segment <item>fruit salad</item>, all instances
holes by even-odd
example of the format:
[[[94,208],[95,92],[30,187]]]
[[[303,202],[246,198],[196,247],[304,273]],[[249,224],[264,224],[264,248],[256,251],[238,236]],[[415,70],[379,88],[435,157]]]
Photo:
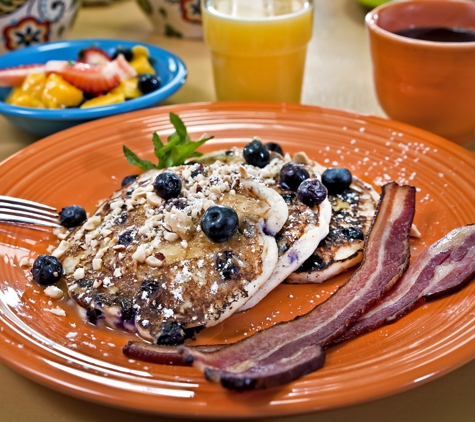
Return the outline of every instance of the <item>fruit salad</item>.
[[[25,65],[12,68],[0,69],[0,87],[14,87],[5,101],[9,104],[24,107],[58,109],[76,107],[83,108],[103,106],[123,102],[149,93],[159,88],[162,83],[151,63],[148,49],[140,44],[130,48],[118,47],[111,56],[103,50],[94,46],[80,51],[75,61],[59,60],[51,60],[43,64]]]

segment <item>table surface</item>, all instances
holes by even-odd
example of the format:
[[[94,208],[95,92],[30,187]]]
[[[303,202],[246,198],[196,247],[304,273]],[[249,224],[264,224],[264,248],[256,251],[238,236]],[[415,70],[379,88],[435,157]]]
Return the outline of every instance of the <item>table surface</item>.
[[[302,103],[349,110],[385,117],[374,95],[371,74],[371,65],[364,24],[364,17],[367,11],[353,0],[315,0],[314,35],[309,46],[304,83]],[[475,360],[449,374],[400,394],[361,405],[314,414],[280,418],[279,421],[357,421],[372,422],[376,421],[475,422]],[[89,5],[81,9],[74,27],[67,38],[121,38],[154,44],[168,49],[183,58],[189,70],[189,77],[183,88],[164,103],[171,104],[210,101],[215,100],[209,51],[202,40],[185,40],[166,38],[155,33],[152,26],[133,0],[117,0],[108,5]],[[102,422],[106,419],[116,422],[145,421],[171,421],[176,419],[121,410],[83,401],[46,388],[27,379],[0,364],[0,421],[61,421],[74,422],[78,421]],[[39,139],[19,130],[0,117],[0,131],[2,138],[0,145],[0,161]],[[464,146],[475,153],[475,140]]]

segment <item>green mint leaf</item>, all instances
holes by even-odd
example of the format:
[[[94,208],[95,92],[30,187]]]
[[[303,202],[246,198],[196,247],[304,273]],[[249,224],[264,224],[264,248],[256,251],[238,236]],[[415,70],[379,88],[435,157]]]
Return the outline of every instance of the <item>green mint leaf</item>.
[[[174,127],[176,131],[176,134],[182,139],[188,138],[187,137],[187,131],[186,127],[183,122],[179,117],[179,116],[173,113],[170,113],[170,120]]]
[[[160,150],[164,145],[161,140],[159,136],[155,131],[152,136],[152,141],[154,145],[154,150],[155,152]]]
[[[129,164],[134,165],[138,167],[142,170],[145,171],[155,168],[157,168],[153,163],[147,160],[143,160],[138,157],[135,153],[125,146],[123,146],[123,151],[126,158]]]
[[[194,151],[200,146],[213,137],[207,137],[195,142],[191,141],[185,125],[178,115],[170,112],[170,121],[176,130],[167,138],[167,142],[165,145],[156,132],[153,133],[152,140],[154,147],[154,154],[158,159],[158,164],[156,165],[149,161],[141,159],[127,147],[123,147],[125,157],[129,163],[136,166],[145,171],[154,168],[160,169],[177,166],[185,164],[189,158],[198,157],[202,155],[202,153]]]

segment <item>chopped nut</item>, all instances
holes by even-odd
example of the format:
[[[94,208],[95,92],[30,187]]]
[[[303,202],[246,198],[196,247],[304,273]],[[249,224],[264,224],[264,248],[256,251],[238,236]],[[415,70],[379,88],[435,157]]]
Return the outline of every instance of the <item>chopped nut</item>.
[[[124,204],[124,201],[119,199],[120,200],[115,201],[110,204],[110,208],[114,210],[117,209],[121,209]]]
[[[66,312],[63,309],[58,306],[55,308],[50,309],[44,308],[43,310],[54,314],[58,316],[66,316]]]
[[[62,240],[57,248],[53,251],[52,255],[56,257],[56,258],[60,258],[67,250],[70,246],[70,244],[68,241],[64,240]]]
[[[162,198],[161,198],[154,192],[147,192],[146,197],[149,204],[155,207],[159,206],[164,202]]]
[[[90,217],[83,226],[84,229],[90,231],[91,231],[98,227],[101,222],[101,217],[97,215]]]
[[[132,256],[132,259],[140,263],[146,262],[145,261],[147,255],[146,252],[146,246],[144,245],[140,245],[137,249]]]
[[[160,260],[154,256],[150,256],[146,258],[145,262],[148,266],[153,267],[159,267],[163,265],[163,261],[161,260]]]
[[[94,271],[97,271],[101,269],[102,265],[102,259],[100,258],[94,258],[92,261],[92,266]]]
[[[179,239],[179,237],[176,233],[165,231],[164,234],[164,239],[171,242],[175,241]]]
[[[83,279],[85,275],[85,271],[84,268],[78,268],[74,271],[73,276],[75,280],[78,280]]]
[[[174,210],[165,216],[164,223],[169,227],[171,231],[175,233],[181,238],[185,240],[189,240],[195,231],[195,227],[193,221],[183,212],[179,210]]]
[[[32,260],[26,257],[22,257],[19,261],[19,265],[22,267],[31,267],[33,263],[32,264]]]
[[[49,297],[53,299],[57,300],[61,299],[64,295],[64,291],[59,288],[56,286],[53,285],[49,286],[44,289],[44,293]]]

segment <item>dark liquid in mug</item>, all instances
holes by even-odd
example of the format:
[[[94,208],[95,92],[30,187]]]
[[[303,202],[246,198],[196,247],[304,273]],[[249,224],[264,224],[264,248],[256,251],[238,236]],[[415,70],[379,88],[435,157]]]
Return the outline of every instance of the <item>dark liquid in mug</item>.
[[[475,31],[469,29],[463,28],[437,27],[416,27],[414,28],[410,28],[404,29],[394,32],[395,34],[406,37],[419,40],[441,42],[475,42]]]

